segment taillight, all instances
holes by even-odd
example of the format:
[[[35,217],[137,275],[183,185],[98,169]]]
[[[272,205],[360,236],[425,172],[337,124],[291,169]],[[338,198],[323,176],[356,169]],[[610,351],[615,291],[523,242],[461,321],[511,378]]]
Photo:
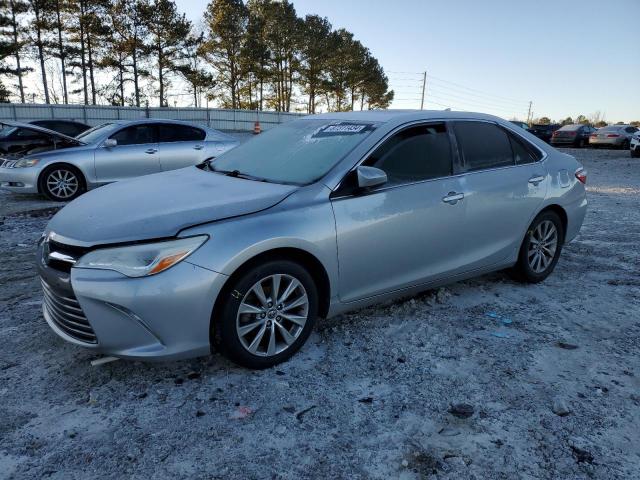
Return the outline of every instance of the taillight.
[[[609,134],[608,133],[607,138],[616,138],[621,136],[618,134]]]
[[[594,133],[589,136],[592,138],[597,138],[597,134],[595,133]]]
[[[552,133],[552,137],[553,135],[554,137],[558,135],[558,133],[559,132],[555,131]]]
[[[586,184],[587,178],[587,172],[582,167],[575,172],[575,176],[579,182],[580,181],[582,184]]]

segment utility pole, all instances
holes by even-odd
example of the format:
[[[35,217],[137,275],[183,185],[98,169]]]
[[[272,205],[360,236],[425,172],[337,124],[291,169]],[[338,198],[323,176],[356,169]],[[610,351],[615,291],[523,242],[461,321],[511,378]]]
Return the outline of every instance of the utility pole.
[[[424,104],[426,85],[426,72],[427,71],[423,72],[422,92],[421,99],[421,105],[420,109],[423,110],[424,108]]]
[[[532,100],[531,102],[530,100],[529,105],[527,117],[527,124],[529,124],[530,120],[532,104]]]

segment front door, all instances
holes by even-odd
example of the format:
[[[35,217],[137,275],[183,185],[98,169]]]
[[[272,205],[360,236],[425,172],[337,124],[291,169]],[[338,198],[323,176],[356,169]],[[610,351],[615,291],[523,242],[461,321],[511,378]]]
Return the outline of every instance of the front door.
[[[95,166],[97,179],[101,183],[107,183],[129,178],[161,172],[159,145],[157,141],[156,128],[154,124],[141,124],[123,128],[109,137],[117,141],[117,145],[113,147],[100,146],[96,149],[95,158]]]
[[[336,222],[339,269],[339,295],[342,301],[348,302],[426,282],[462,267],[459,260],[462,243],[464,201],[459,198],[460,188],[459,180],[452,176],[452,151],[446,125],[442,123],[409,126],[386,140],[363,164],[383,169],[388,175],[388,183],[370,191],[350,191],[341,185],[331,197]]]

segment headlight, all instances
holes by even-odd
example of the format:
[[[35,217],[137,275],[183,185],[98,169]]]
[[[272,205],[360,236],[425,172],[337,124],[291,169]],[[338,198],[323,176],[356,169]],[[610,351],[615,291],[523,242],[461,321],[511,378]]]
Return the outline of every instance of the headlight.
[[[34,166],[38,164],[40,160],[41,159],[35,158],[24,158],[19,160],[14,164],[13,168],[25,168]]]
[[[113,270],[130,277],[140,277],[153,275],[168,269],[186,258],[197,249],[209,238],[205,235],[181,239],[121,247],[100,249],[92,251],[82,257],[73,267],[109,270]]]

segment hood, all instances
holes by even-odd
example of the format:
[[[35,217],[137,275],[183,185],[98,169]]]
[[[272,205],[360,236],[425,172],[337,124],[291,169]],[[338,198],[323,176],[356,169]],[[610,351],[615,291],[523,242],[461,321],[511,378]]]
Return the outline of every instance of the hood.
[[[35,125],[18,122],[8,121],[0,121],[0,125],[8,127],[14,127],[29,130],[36,133],[44,134],[49,138],[51,143],[49,145],[33,146],[27,139],[22,146],[19,140],[0,137],[0,148],[3,158],[8,159],[18,159],[25,156],[74,147],[82,146],[86,146],[87,144],[75,138],[41,127]],[[11,152],[8,151],[7,145],[11,145]]]
[[[274,206],[299,187],[275,184],[230,177],[192,167],[182,169],[145,176],[108,185],[89,192],[70,203],[54,216],[47,227],[47,232],[54,232],[63,241],[82,246],[88,246],[144,240],[174,236],[182,229],[199,224],[252,213]]]

